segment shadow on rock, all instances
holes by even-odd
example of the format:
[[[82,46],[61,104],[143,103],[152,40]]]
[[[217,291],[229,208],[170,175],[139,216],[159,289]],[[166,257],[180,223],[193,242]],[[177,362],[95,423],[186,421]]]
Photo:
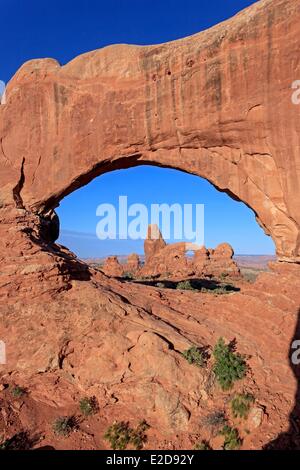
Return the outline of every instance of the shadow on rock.
[[[220,281],[207,279],[187,279],[180,281],[163,280],[159,279],[160,280],[134,280],[135,283],[161,288],[183,290],[187,290],[203,292],[209,292],[218,294],[223,294],[240,291],[241,289],[229,283],[225,283]],[[125,280],[131,280],[129,279],[122,279]]]
[[[296,328],[290,345],[289,363],[297,382],[297,391],[296,391],[294,407],[289,416],[289,429],[285,432],[278,435],[278,437],[264,446],[263,450],[300,450],[300,308],[299,308]]]

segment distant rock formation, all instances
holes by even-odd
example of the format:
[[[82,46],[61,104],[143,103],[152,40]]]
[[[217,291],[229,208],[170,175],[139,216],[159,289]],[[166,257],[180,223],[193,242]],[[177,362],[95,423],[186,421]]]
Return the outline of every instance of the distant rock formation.
[[[297,59],[299,55],[299,0],[262,0],[230,20],[193,36],[159,45],[150,46],[116,45],[83,54],[62,66],[54,59],[31,60],[22,65],[9,82],[6,89],[6,103],[0,106],[0,257],[3,269],[0,273],[0,298],[17,296],[21,292],[29,296],[70,289],[77,269],[83,269],[74,257],[58,248],[54,243],[59,229],[52,214],[64,198],[102,174],[143,164],[176,169],[204,178],[217,188],[244,203],[253,210],[260,225],[275,242],[278,261],[300,262],[300,221],[299,106],[292,104],[293,80],[297,80]],[[34,272],[22,269],[24,259]],[[36,286],[36,271],[42,281]]]
[[[107,258],[106,258],[105,262],[102,268],[103,272],[107,275],[111,277],[120,277],[123,275],[124,269],[123,271],[123,267],[119,262],[117,256],[111,256]]]
[[[240,275],[240,271],[237,265],[233,259],[234,252],[232,248],[229,244],[225,243],[220,244],[217,248],[208,250],[204,247],[191,246],[191,244],[185,242],[181,242],[167,245],[163,239],[158,227],[154,225],[149,226],[148,237],[151,237],[151,233],[155,234],[156,240],[149,239],[145,240],[145,255],[147,248],[148,254],[146,257],[145,265],[141,271],[142,275],[156,276],[160,275],[191,276],[226,276],[236,277]],[[190,256],[186,255],[188,251],[194,251],[194,255]],[[152,247],[152,255],[149,254],[149,246]]]
[[[241,432],[243,449],[261,449],[282,433],[283,449],[290,440],[292,449],[299,448],[299,368],[291,357],[294,341],[299,341],[300,269],[300,133],[299,106],[292,104],[292,81],[299,78],[300,22],[300,0],[261,0],[228,21],[188,38],[152,46],[112,46],[79,56],[62,67],[53,59],[33,60],[23,65],[6,87],[6,102],[0,108],[0,339],[6,342],[7,364],[1,364],[1,442],[16,432],[29,431],[30,435],[45,436],[45,442],[57,448],[108,448],[102,437],[110,424],[119,419],[134,425],[145,419],[151,427],[147,449],[192,449],[196,443],[200,424],[222,404],[225,413],[231,414],[230,402],[212,379],[213,356],[203,368],[191,366],[182,353],[193,347],[209,347],[210,356],[220,336],[230,343],[236,338],[238,350],[249,362],[249,372],[233,393],[244,390],[254,392],[256,404],[247,422],[234,421]],[[59,228],[53,211],[66,196],[105,172],[148,164],[180,170],[205,178],[215,186],[253,209],[259,223],[275,242],[279,261],[271,266],[272,271],[261,273],[254,284],[245,283],[240,292],[226,295],[166,289],[118,281],[81,262],[67,249],[55,243]],[[200,249],[190,259],[183,244],[163,246],[163,240],[148,240],[145,269],[161,272],[171,269],[205,272],[234,272],[231,248],[223,244],[214,250]],[[57,416],[78,414],[78,401],[81,396],[96,397],[101,414],[90,418],[90,432],[82,425],[66,440],[54,435],[52,423]],[[212,439],[212,448],[220,449],[220,438],[203,424],[200,439]],[[111,257],[105,268],[125,273],[128,268]],[[30,392],[17,401],[11,392],[17,384]]]
[[[133,254],[128,257],[126,264],[120,264],[116,256],[107,258],[107,259],[102,269],[105,274],[115,278],[126,274],[131,274],[136,277],[141,276],[145,276],[154,277],[158,276],[189,277],[193,276],[240,277],[240,271],[236,263],[233,259],[234,252],[232,247],[228,243],[223,243],[217,246],[216,249],[206,249],[204,246],[200,247],[184,242],[173,243],[168,245],[163,238],[161,233],[157,225],[153,224],[148,227],[147,237],[144,242],[145,260],[144,266],[141,266],[140,260],[138,254]],[[194,255],[190,256],[186,255],[188,251],[194,251]]]

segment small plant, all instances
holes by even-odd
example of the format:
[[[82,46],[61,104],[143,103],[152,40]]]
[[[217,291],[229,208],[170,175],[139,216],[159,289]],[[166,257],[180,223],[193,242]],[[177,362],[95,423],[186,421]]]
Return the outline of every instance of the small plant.
[[[214,349],[213,354],[215,359],[215,363],[213,368],[216,378],[222,389],[224,391],[231,389],[235,381],[239,380],[245,377],[247,369],[247,366],[244,357],[238,353],[235,353],[233,343],[226,345],[224,339],[220,338],[217,343]]]
[[[130,441],[130,429],[128,423],[122,422],[116,422],[108,428],[104,436],[105,439],[109,441],[112,449],[115,450],[125,450]]]
[[[223,271],[220,275],[220,277],[223,281],[224,280],[230,275],[228,273],[224,272]]]
[[[238,394],[232,399],[231,404],[231,409],[234,417],[237,418],[242,418],[246,419],[248,416],[250,409],[251,405],[254,401],[254,397],[250,394]]]
[[[227,423],[227,419],[223,410],[218,410],[211,413],[204,418],[204,424],[215,429],[216,430],[218,430]]]
[[[239,449],[242,443],[242,441],[240,437],[239,436],[238,430],[227,425],[225,425],[220,433],[220,435],[224,436],[224,440],[223,449],[226,450],[235,450]]]
[[[113,423],[113,425],[109,427],[104,436],[105,439],[109,441],[111,446],[113,450],[125,450],[130,443],[136,450],[142,449],[143,445],[146,441],[147,438],[145,433],[149,426],[146,421],[142,421],[135,430],[129,427],[129,423],[123,422],[117,422]]]
[[[203,287],[199,290],[203,293],[207,293],[215,295],[223,295],[228,294],[232,292],[232,289],[228,288],[225,286],[220,286],[222,287],[218,287],[211,289]]]
[[[208,441],[204,440],[203,440],[199,443],[198,443],[194,446],[194,450],[205,451],[213,450]]]
[[[183,357],[187,360],[189,364],[193,364],[199,367],[204,367],[206,364],[207,357],[205,351],[202,349],[195,346],[193,346],[187,350],[182,353]]]
[[[181,290],[195,290],[195,289],[192,284],[190,280],[180,281],[176,286],[176,289]]]
[[[83,415],[87,417],[96,413],[98,409],[97,403],[95,397],[89,398],[90,397],[86,397],[82,399],[81,399],[79,403],[80,410]]]
[[[26,394],[26,390],[23,388],[19,386],[16,386],[12,388],[11,393],[14,398],[20,398]]]
[[[145,420],[142,420],[134,431],[132,429],[130,442],[136,450],[139,450],[143,448],[143,444],[145,443],[147,439],[146,432],[149,428],[150,427]]]
[[[55,434],[60,436],[67,437],[74,429],[76,427],[76,423],[74,417],[59,417],[54,421],[53,426],[53,430]]]
[[[133,280],[134,277],[132,273],[130,272],[124,272],[123,276],[122,277],[127,280]]]

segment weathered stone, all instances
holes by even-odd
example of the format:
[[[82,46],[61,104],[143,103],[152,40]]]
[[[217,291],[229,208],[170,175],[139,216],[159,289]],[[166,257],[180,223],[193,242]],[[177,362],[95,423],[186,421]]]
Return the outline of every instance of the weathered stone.
[[[134,253],[130,255],[129,255],[127,259],[127,263],[124,266],[124,271],[130,273],[137,273],[140,268],[140,260],[138,255]]]
[[[6,104],[0,105],[0,160],[1,164],[0,187],[1,211],[14,207],[25,209],[24,223],[29,225],[32,215],[40,217],[34,229],[41,235],[41,221],[65,196],[104,172],[145,163],[179,169],[205,178],[221,190],[244,202],[254,210],[258,221],[275,242],[279,260],[300,261],[300,242],[299,153],[300,139],[298,109],[291,101],[292,81],[295,77],[294,60],[299,50],[299,5],[297,0],[262,0],[232,19],[196,35],[166,44],[142,47],[121,45],[109,47],[79,56],[64,66],[51,59],[32,60],[22,66],[6,87]],[[10,215],[10,226],[16,226],[17,221]],[[4,260],[10,248],[0,252]],[[272,36],[272,46],[265,48]],[[5,236],[9,245],[14,241]]]
[[[107,258],[106,258],[105,262],[102,268],[102,270],[106,275],[114,277],[118,277],[122,276],[124,272],[124,268],[123,267],[119,262],[117,256],[111,256]]]
[[[217,387],[202,397],[202,391],[210,381],[211,361],[205,369],[189,364],[181,354],[192,346],[208,346],[211,353],[218,339],[236,340],[238,351],[246,357],[250,368],[241,386],[259,391],[270,418],[261,422],[261,410],[252,418],[257,431],[244,439],[242,448],[260,448],[284,430],[293,435],[298,408],[297,371],[290,361],[291,345],[299,329],[300,280],[299,252],[299,146],[300,132],[299,109],[291,103],[291,78],[296,73],[300,39],[299,34],[300,8],[297,0],[262,0],[229,21],[193,37],[153,47],[115,46],[81,56],[62,67],[51,59],[32,61],[22,66],[7,87],[7,104],[0,106],[0,338],[5,342],[8,360],[1,368],[2,380],[29,388],[29,396],[20,410],[12,410],[8,391],[1,394],[0,432],[40,431],[55,448],[86,448],[90,434],[80,428],[65,441],[54,436],[52,424],[62,412],[70,416],[77,414],[80,396],[95,396],[101,404],[101,419],[96,417],[91,428],[97,440],[115,419],[136,422],[146,418],[151,426],[149,447],[190,449],[190,436],[199,435],[201,419],[211,411],[224,407],[224,394]],[[143,163],[176,168],[206,178],[218,188],[244,202],[256,212],[259,222],[275,241],[279,259],[290,262],[272,264],[272,271],[260,274],[255,284],[241,284],[241,291],[220,297],[199,292],[185,292],[118,281],[88,267],[66,249],[53,243],[56,233],[49,225],[49,215],[65,196],[104,172]],[[224,258],[202,248],[200,259],[217,264]],[[168,261],[175,254],[172,247],[163,247],[159,241]],[[183,260],[184,248],[178,244],[176,254]],[[102,448],[102,442],[94,441],[93,448]]]
[[[148,238],[151,230],[158,235],[157,240],[152,240],[146,239],[144,245],[147,254],[145,264],[140,273],[145,276],[170,276],[177,277],[183,276],[187,277],[195,275],[202,276],[226,276],[237,277],[241,274],[238,266],[232,258],[234,254],[232,247],[226,243],[219,245],[215,250],[191,245],[190,243],[182,242],[167,245],[163,239],[161,234],[157,226],[153,225],[148,228]],[[187,256],[187,251],[194,251],[194,255],[192,258]]]

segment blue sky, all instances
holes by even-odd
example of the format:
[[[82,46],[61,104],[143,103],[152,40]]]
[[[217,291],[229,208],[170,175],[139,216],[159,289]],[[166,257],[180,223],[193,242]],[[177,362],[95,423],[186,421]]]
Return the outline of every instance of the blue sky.
[[[1,20],[0,37],[1,56],[0,65],[0,80],[7,82],[23,62],[32,58],[55,57],[62,65],[81,53],[115,43],[152,44],[168,41],[196,33],[232,16],[237,12],[256,2],[249,0],[106,0],[86,0],[82,2],[67,0],[38,1],[34,0],[0,0],[0,16]],[[98,241],[95,235],[97,221],[96,208],[101,202],[116,203],[119,195],[128,195],[129,203],[139,202],[148,205],[152,203],[205,203],[205,244],[212,247],[226,240],[234,246],[236,253],[255,254],[265,254],[274,253],[274,246],[272,240],[264,234],[255,221],[254,216],[250,209],[215,190],[206,180],[172,170],[147,167],[140,167],[127,170],[109,173],[97,179],[65,199],[58,210],[61,222],[62,234],[60,241],[75,251],[81,257],[124,254],[134,251],[142,252],[142,242]]]

